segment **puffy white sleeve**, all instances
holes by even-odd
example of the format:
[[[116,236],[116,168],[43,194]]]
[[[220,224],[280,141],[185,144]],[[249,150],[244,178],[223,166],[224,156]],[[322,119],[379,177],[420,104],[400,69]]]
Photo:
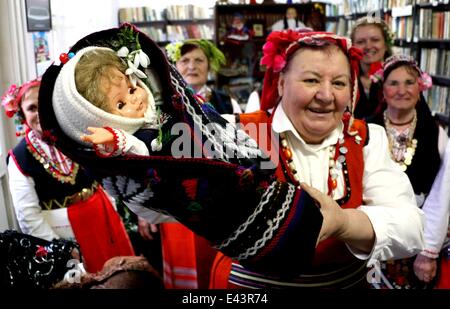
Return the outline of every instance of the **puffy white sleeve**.
[[[416,205],[415,196],[410,182],[407,176],[395,163],[390,157],[387,137],[385,131],[380,125],[369,124],[369,143],[364,148],[363,198],[364,204],[358,208],[367,214],[375,232],[376,240],[370,258],[379,260],[396,259],[413,256],[422,251],[423,247],[423,238],[424,220],[423,213]],[[354,254],[360,258],[367,258],[367,256]]]
[[[30,177],[26,176],[22,172],[17,166],[13,156],[11,156],[8,165],[9,183],[9,187],[15,212],[18,220],[19,225],[23,233],[51,241],[53,239],[59,237],[46,220],[39,203],[39,199],[36,192],[34,180]]]
[[[437,258],[438,255],[446,238],[449,223],[450,209],[450,143],[448,143],[445,152],[444,159],[431,189],[430,193],[425,201],[423,208],[426,220],[424,236],[425,234],[425,248],[422,254],[431,258]]]

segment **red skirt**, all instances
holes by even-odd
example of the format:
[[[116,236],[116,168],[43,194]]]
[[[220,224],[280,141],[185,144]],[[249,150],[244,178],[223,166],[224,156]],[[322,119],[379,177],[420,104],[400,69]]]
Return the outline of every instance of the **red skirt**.
[[[111,258],[117,256],[131,256],[135,255],[127,233],[120,217],[113,207],[110,200],[106,195],[100,186],[93,195],[88,199],[84,201],[80,201],[68,207],[68,217],[76,239],[80,246],[82,256],[84,259],[84,266],[88,272],[94,273],[102,269],[105,262]]]

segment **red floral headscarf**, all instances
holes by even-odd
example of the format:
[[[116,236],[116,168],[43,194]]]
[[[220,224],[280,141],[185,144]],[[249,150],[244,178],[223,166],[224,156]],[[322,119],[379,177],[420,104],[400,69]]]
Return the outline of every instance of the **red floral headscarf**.
[[[3,95],[1,98],[1,103],[5,110],[6,115],[11,118],[20,111],[20,106],[23,95],[32,87],[40,86],[41,80],[40,78],[36,78],[23,84],[23,85],[18,88],[16,84],[11,85],[7,91]]]
[[[286,65],[290,55],[294,53],[299,49],[305,46],[321,46],[328,42],[337,45],[349,59],[351,68],[352,90],[352,96],[350,108],[352,113],[359,96],[358,89],[357,78],[359,71],[359,62],[362,57],[361,50],[351,45],[351,40],[328,32],[317,32],[303,29],[298,31],[290,30],[274,31],[270,33],[263,48],[263,56],[259,64],[266,66],[261,102],[261,110],[267,110],[275,106],[279,100],[278,91],[277,87],[280,73]]]

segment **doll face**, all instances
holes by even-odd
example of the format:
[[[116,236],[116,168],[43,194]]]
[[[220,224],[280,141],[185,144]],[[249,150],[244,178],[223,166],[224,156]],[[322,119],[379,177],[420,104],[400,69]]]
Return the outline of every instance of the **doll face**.
[[[329,50],[317,50],[305,49],[297,51],[288,64],[285,72],[280,75],[278,86],[278,92],[281,98],[281,103],[286,114],[299,134],[307,143],[316,144],[320,143],[338,126],[346,107],[350,101],[350,66],[347,57],[337,47]]]
[[[148,94],[143,88],[138,86],[134,87],[131,84],[128,78],[121,72],[118,69],[114,68],[109,71],[111,75],[109,78],[103,77],[100,83],[100,89],[106,96],[110,113],[121,116],[131,118],[142,118],[148,106]]]
[[[410,110],[414,109],[416,104],[419,100],[420,94],[418,79],[418,73],[412,68],[402,66],[393,70],[387,77],[383,85],[383,89],[384,97],[390,109],[401,110]]]
[[[21,108],[25,118],[26,124],[33,130],[41,136],[42,132],[38,115],[38,99],[39,87],[32,87],[23,95],[22,99]]]
[[[197,92],[206,84],[208,76],[208,70],[209,66],[207,57],[201,48],[196,48],[186,53],[177,61],[176,66],[178,70],[181,74],[187,83]]]
[[[355,31],[354,36],[354,45],[359,48],[363,51],[363,59],[360,61],[363,63],[369,65],[375,62],[383,61],[384,55],[387,50],[387,46],[382,31],[379,27],[372,25],[366,25],[358,27]]]
[[[288,8],[286,12],[286,18],[289,19],[293,19],[297,18],[297,12],[295,8]]]

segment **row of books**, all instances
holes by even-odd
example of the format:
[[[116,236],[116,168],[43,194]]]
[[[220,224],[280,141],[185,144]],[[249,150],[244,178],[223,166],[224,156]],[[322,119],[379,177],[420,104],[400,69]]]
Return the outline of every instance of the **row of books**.
[[[421,49],[420,62],[421,69],[430,74],[450,78],[450,50],[440,49],[434,48],[432,49],[426,48]]]
[[[418,37],[421,38],[446,39],[450,39],[450,11],[445,11],[440,12],[432,11],[432,9],[422,9],[419,11],[418,32]]]
[[[167,31],[167,41],[175,41],[184,40],[190,38],[201,38],[211,40],[214,38],[214,33],[213,28],[206,25],[194,24],[187,25],[168,25],[166,29]]]
[[[441,86],[437,86],[435,85],[424,94],[425,97],[430,108],[433,112],[439,113],[447,115],[450,115],[450,104],[446,103],[450,101],[450,94],[449,87]]]
[[[390,24],[392,32],[395,34],[396,38],[401,39],[409,40],[412,38],[413,32],[413,28],[414,20],[412,16],[405,16],[401,17],[393,18]]]
[[[350,34],[351,29],[355,20],[348,20],[342,17],[337,20],[338,21],[333,21],[331,20],[326,22],[326,31],[335,33],[342,36],[349,36]]]
[[[167,19],[172,20],[182,20],[203,19],[212,18],[210,13],[208,13],[206,8],[190,4],[188,5],[171,5],[166,8]]]
[[[344,0],[343,3],[342,8],[343,12],[341,12],[345,15],[348,15],[354,13],[362,13],[375,11],[380,9],[380,0]]]
[[[164,27],[158,27],[148,26],[140,27],[141,30],[154,40],[158,42],[172,41],[179,41],[191,38],[201,38],[206,39],[213,40],[214,34],[212,27],[206,25],[194,24],[189,24],[187,25],[168,25]]]
[[[164,20],[163,14],[164,16],[163,11],[158,11],[147,6],[148,7],[133,7],[123,8],[119,9],[119,22],[132,22],[153,21]]]
[[[156,10],[151,7],[147,6],[143,7],[131,7],[123,8],[119,9],[119,22],[145,22],[171,20],[187,20],[204,19],[208,19],[212,18],[210,13],[208,13],[206,8],[192,5],[169,5],[166,9],[162,10]]]

